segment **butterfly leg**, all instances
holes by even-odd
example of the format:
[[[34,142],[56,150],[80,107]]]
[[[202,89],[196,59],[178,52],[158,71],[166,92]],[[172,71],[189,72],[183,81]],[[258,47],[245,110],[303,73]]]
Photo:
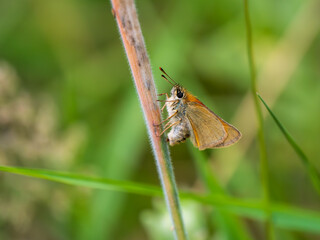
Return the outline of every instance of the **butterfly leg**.
[[[157,96],[161,96],[165,95],[167,100],[169,97],[167,93],[160,93],[162,94],[158,94]],[[166,106],[167,103],[165,103],[163,107],[161,109],[161,113],[163,111],[164,107],[165,106]],[[167,101],[165,100],[159,100],[158,98],[158,101],[165,102]]]
[[[166,95],[166,98],[170,98],[169,97],[167,93],[162,93],[157,95],[160,96]]]
[[[155,126],[159,126],[165,122],[169,120],[177,114],[177,112],[176,112],[164,120],[160,122],[160,123],[155,125]]]
[[[162,106],[161,111],[162,113],[167,104],[167,102]]]
[[[162,113],[164,109],[167,104],[167,100],[161,100],[157,100],[163,102],[164,102],[166,103],[162,106],[161,111]],[[161,96],[165,95],[166,97],[166,99],[170,98],[169,97],[167,93],[160,93],[162,94],[158,94],[157,96]]]
[[[166,123],[163,127],[165,130],[166,128],[170,123],[170,121]]]
[[[163,106],[161,107],[161,111],[162,113],[167,104],[166,100],[158,100],[160,99],[156,100],[160,102],[165,102]]]
[[[166,131],[170,128],[174,126],[175,125],[179,124],[181,121],[181,119],[173,123],[167,127],[160,133],[159,137]]]
[[[180,100],[163,100],[159,99],[156,101],[163,102],[176,102]]]
[[[162,113],[165,108],[168,102],[175,102],[178,100],[158,100],[156,101],[165,102],[165,104],[161,107],[161,111]]]

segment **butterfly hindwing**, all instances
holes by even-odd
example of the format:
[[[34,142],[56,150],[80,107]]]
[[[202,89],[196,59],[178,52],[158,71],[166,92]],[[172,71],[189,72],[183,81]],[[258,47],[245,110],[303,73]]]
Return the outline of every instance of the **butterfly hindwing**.
[[[232,144],[241,138],[241,134],[236,128],[229,124],[219,117],[198,100],[198,101],[189,102],[186,111],[186,115],[189,121],[190,125],[190,138],[193,144],[201,150],[208,148],[218,148],[225,147]]]

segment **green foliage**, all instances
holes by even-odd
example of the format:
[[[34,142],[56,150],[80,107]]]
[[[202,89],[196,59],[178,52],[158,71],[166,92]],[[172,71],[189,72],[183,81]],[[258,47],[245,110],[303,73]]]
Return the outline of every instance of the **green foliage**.
[[[105,1],[34,1],[0,1],[0,166],[0,239],[96,239],[139,240],[152,238],[151,231],[157,228],[157,220],[164,215],[160,189],[151,149],[119,35],[110,7]],[[261,239],[265,237],[261,226],[267,218],[263,198],[255,124],[256,120],[248,96],[250,88],[243,7],[242,1],[136,1],[140,20],[159,93],[169,91],[171,86],[161,79],[158,67],[162,67],[175,79],[224,119],[239,128],[243,135],[239,143],[229,148],[202,152],[183,144],[171,148],[174,170],[179,189],[187,189],[181,192],[182,204],[191,209],[190,214],[204,224],[204,236],[210,239]],[[319,169],[319,134],[320,130],[318,105],[320,101],[319,42],[319,0],[300,1],[249,1],[252,26],[252,40],[256,63],[258,88],[272,110],[296,138],[296,148],[291,148],[283,138],[286,134],[275,127],[271,117],[263,120],[269,166],[270,210],[276,238],[298,240],[319,238],[320,214],[319,196],[308,178],[317,175],[315,169]],[[5,170],[51,181],[41,181],[5,173]],[[300,165],[301,155],[297,149],[303,149],[310,160]],[[198,230],[203,228],[196,223],[188,228]],[[73,185],[55,184],[52,180]],[[60,170],[79,174],[60,173]],[[154,197],[161,203],[154,203]]]
[[[76,186],[86,187],[111,191],[116,191],[140,194],[150,196],[163,196],[160,187],[133,182],[85,176],[77,174],[58,172],[58,171],[35,169],[15,167],[0,166],[1,171],[39,178]],[[231,198],[223,195],[202,195],[194,193],[180,191],[180,198],[191,200],[199,203],[211,205],[221,211],[235,214],[239,216],[246,217],[261,221],[265,221],[267,217],[265,210],[265,206],[262,201],[257,201]],[[275,203],[271,205],[272,220],[274,224],[287,229],[307,231],[316,233],[320,233],[319,225],[320,223],[320,214],[309,211]],[[189,217],[186,213],[186,219],[188,222],[188,218],[193,218],[192,213]],[[186,209],[188,205],[186,201]]]

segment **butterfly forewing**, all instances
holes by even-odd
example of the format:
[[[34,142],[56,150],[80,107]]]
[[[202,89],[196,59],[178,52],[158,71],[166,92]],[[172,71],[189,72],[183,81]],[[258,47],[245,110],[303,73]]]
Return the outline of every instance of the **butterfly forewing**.
[[[234,143],[238,141],[241,137],[241,133],[233,126],[223,120],[224,119],[219,118],[221,121],[223,125],[225,130],[227,133],[227,138],[221,143],[215,146],[214,148],[219,148],[226,147],[233,144]]]
[[[189,121],[190,125],[191,135],[190,133],[190,138],[193,144],[201,150],[208,148],[213,148],[218,145],[222,144],[227,137],[227,133],[220,118],[202,104],[197,102],[189,102],[186,111],[186,115]]]

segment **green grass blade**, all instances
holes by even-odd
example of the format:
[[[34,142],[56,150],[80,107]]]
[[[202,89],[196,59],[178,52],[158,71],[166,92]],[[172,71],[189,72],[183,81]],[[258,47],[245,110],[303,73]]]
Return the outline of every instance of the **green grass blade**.
[[[139,194],[155,196],[162,196],[162,192],[159,188],[149,185],[140,184],[127,181],[122,181],[104,178],[91,177],[77,174],[61,172],[49,170],[35,169],[15,167],[0,166],[0,171],[8,172],[17,174],[27,176],[44,179],[48,180],[67,184],[71,185],[80,186],[98,189],[125,192]]]
[[[191,142],[188,142],[188,148],[192,155],[193,156],[197,171],[201,179],[208,191],[209,195],[216,195],[227,196],[223,188],[222,188],[210,169],[209,163],[204,154],[204,152],[199,151],[192,146]],[[234,215],[221,209],[217,211],[214,211],[211,215],[213,219],[217,224],[223,231],[227,235],[227,239],[232,239],[247,240],[251,238],[244,225],[237,216]]]
[[[261,179],[262,182],[263,196],[265,203],[265,210],[268,214],[269,217],[265,225],[266,239],[270,240],[274,239],[273,228],[273,224],[271,220],[271,216],[269,204],[270,200],[270,190],[268,173],[268,169],[269,169],[268,165],[264,132],[263,121],[262,110],[259,104],[259,100],[255,94],[257,91],[256,68],[255,65],[253,48],[252,33],[251,23],[249,11],[249,5],[248,0],[243,0],[244,6],[245,25],[246,29],[247,43],[247,52],[248,56],[250,73],[251,83],[251,93],[254,101],[255,109],[258,125],[258,133],[260,157]]]
[[[315,188],[319,194],[320,196],[320,175],[316,168],[308,158],[306,155],[285,128],[280,122],[268,106],[261,96],[257,93],[257,95],[260,99],[268,111],[271,116],[274,120],[281,131],[289,143],[300,158],[307,169],[310,178]]]
[[[289,226],[293,229],[303,231],[318,232],[319,234],[319,229],[320,223],[318,218],[319,214],[320,213],[315,213],[311,211],[310,210],[306,216],[306,212],[302,210],[297,208],[291,207],[281,204],[273,204],[272,209],[272,217],[274,222],[278,227],[287,228],[287,226]],[[301,219],[303,218],[304,220]]]
[[[142,118],[137,112],[139,112],[139,106],[136,101],[136,95],[133,89],[124,92],[123,97],[112,117],[109,127],[101,134],[102,138],[98,138],[96,143],[88,149],[88,157],[94,159],[92,164],[96,170],[96,175],[113,179],[128,179],[136,170],[139,160],[140,153],[145,146],[144,142],[145,138],[145,127],[143,123]],[[78,218],[73,223],[76,235],[73,237],[78,240],[85,240],[89,239],[102,240],[112,238],[114,229],[122,222],[122,211],[125,207],[127,196],[118,192],[104,191],[95,191],[87,202],[89,203],[85,212]],[[135,137],[129,138],[126,136],[133,136]]]
[[[162,192],[160,188],[155,186],[127,181],[122,181],[103,178],[83,176],[83,175],[67,173],[49,170],[36,169],[16,167],[0,166],[0,171],[18,174],[31,177],[49,180],[76,186],[88,187],[90,188],[116,191],[139,194],[150,196],[162,196]],[[268,217],[265,211],[265,203],[259,200],[237,199],[224,196],[219,196],[211,195],[207,196],[189,192],[181,192],[180,197],[186,199],[196,201],[199,203],[211,205],[218,209],[243,217],[247,217],[255,220],[266,221]],[[320,234],[320,213],[318,212],[302,209],[281,204],[270,203],[270,207],[272,219],[275,225],[287,229],[305,231]]]
[[[192,146],[191,142],[188,142],[188,148],[193,157],[196,168],[199,175],[199,176],[207,189],[211,194],[220,194],[224,195],[224,191],[222,187],[221,187],[211,171],[210,172],[210,167],[208,166],[208,162],[205,156],[204,157],[204,152],[199,151],[195,148]]]

